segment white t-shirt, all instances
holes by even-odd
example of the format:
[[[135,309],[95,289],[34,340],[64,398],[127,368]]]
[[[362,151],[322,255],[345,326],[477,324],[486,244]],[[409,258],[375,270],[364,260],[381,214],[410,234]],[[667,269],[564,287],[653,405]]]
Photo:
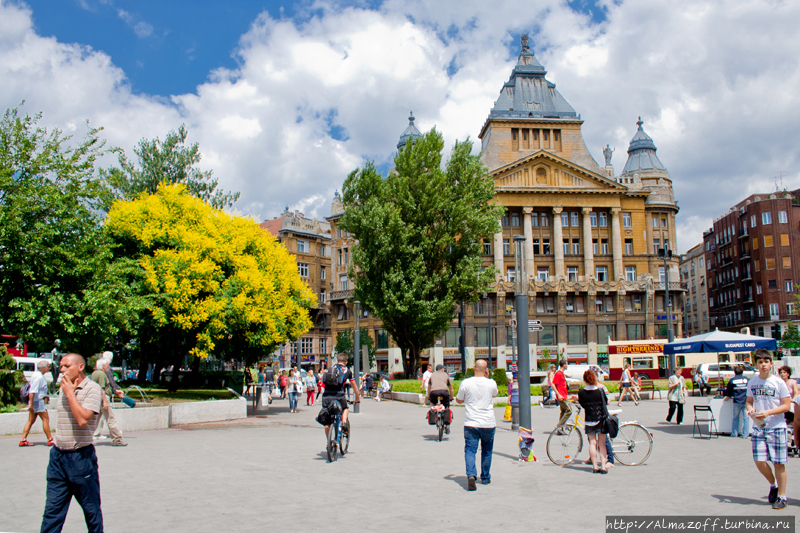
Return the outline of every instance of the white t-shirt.
[[[456,398],[464,402],[466,408],[465,415],[464,426],[480,428],[495,428],[496,424],[493,407],[493,398],[498,395],[497,383],[494,380],[483,377],[472,377],[463,381],[460,386]]]
[[[749,380],[747,391],[747,398],[753,397],[753,406],[756,412],[769,410],[781,406],[782,402],[782,398],[786,398],[790,396],[788,388],[781,378],[771,375],[765,380],[756,375]],[[783,413],[776,415],[771,415],[766,417],[766,422],[765,429],[778,429],[787,427]]]
[[[428,370],[426,370],[423,374],[422,378],[422,382],[423,388],[427,391],[428,386],[430,378],[432,374],[432,372]]]
[[[47,396],[48,388],[45,376],[41,372],[37,370],[32,374],[30,381],[29,393],[34,393],[35,395],[34,400],[40,400]]]

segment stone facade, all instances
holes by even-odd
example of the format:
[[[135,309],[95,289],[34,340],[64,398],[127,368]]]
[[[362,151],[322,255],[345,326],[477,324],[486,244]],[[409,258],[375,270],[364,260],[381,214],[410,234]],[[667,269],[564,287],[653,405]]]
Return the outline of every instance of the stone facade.
[[[681,283],[686,295],[684,305],[684,322],[683,329],[686,336],[692,336],[711,331],[710,327],[708,297],[708,281],[705,260],[704,245],[700,243],[692,248],[683,255],[680,263]]]

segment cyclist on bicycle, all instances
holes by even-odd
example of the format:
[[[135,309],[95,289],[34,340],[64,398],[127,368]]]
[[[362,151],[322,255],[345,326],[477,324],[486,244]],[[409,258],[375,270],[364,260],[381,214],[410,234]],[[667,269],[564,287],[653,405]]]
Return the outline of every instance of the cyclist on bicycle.
[[[323,407],[327,408],[331,402],[337,402],[341,405],[342,415],[342,422],[343,428],[347,428],[349,410],[347,400],[345,396],[345,386],[349,383],[355,395],[355,401],[352,403],[360,403],[360,394],[351,371],[347,367],[348,355],[344,353],[337,354],[337,363],[331,366],[323,376],[323,381],[325,386],[322,398]],[[326,425],[325,429],[326,439],[330,428],[330,425]]]
[[[450,401],[454,395],[453,386],[448,374],[445,370],[444,365],[440,364],[436,366],[436,371],[432,373],[428,381],[429,386],[425,401],[429,401],[432,406],[441,403],[445,408],[449,416]],[[445,420],[445,432],[450,434],[450,417],[446,415]]]

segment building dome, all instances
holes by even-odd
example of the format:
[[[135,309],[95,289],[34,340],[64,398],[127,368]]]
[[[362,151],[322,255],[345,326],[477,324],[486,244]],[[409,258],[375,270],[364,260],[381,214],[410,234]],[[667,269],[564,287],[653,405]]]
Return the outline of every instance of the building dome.
[[[415,118],[412,110],[408,119],[409,120],[409,124],[403,133],[400,137],[397,147],[398,151],[404,147],[409,140],[414,140],[419,138],[423,135],[419,131],[414,124]]]
[[[622,174],[631,174],[640,171],[667,171],[666,167],[662,164],[656,154],[657,149],[651,137],[645,133],[642,127],[643,122],[640,116],[637,122],[638,129],[631,141],[628,150],[628,159],[623,170]]]

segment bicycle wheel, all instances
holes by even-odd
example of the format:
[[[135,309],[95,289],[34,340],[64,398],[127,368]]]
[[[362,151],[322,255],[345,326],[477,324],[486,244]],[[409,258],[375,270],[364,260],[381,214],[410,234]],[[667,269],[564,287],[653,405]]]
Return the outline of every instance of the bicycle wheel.
[[[441,442],[443,438],[444,430],[444,422],[443,417],[440,413],[437,417],[438,440],[439,441]]]
[[[612,449],[615,460],[624,465],[629,466],[634,466],[639,465],[647,460],[652,450],[652,437],[649,431],[645,427],[638,423],[632,422],[621,424],[616,438],[612,439]]]
[[[343,426],[339,445],[342,456],[346,454],[348,450],[350,437],[350,429],[351,431],[349,420],[348,422]]]
[[[564,434],[558,434],[555,429],[548,438],[546,447],[547,455],[553,463],[562,466],[570,463],[575,459],[582,449],[583,439],[581,431],[571,424],[563,425]]]
[[[334,421],[329,428],[327,444],[327,454],[329,462],[334,462],[337,458],[337,441],[336,437],[337,431],[337,423],[338,422]]]

